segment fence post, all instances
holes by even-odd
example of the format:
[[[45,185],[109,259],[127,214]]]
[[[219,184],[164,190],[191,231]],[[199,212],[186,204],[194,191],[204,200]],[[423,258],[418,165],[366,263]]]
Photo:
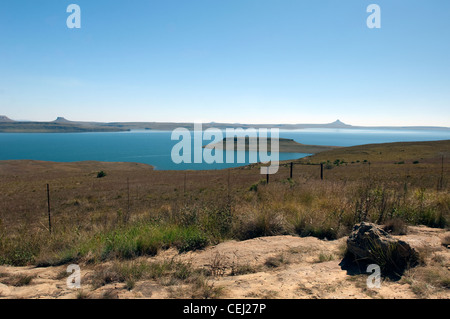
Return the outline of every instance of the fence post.
[[[230,169],[228,169],[227,182],[227,195],[229,199],[230,196]]]
[[[130,217],[130,190],[129,181],[129,177],[127,177],[127,212],[126,221],[127,223]]]
[[[47,184],[47,196],[48,212],[48,216],[49,230],[50,235],[52,231],[51,228],[51,212],[50,199],[50,195],[49,184]]]
[[[323,179],[323,163],[321,163],[320,166],[320,175],[322,181]]]
[[[290,165],[290,179],[294,178],[293,177],[293,162],[291,162]]]

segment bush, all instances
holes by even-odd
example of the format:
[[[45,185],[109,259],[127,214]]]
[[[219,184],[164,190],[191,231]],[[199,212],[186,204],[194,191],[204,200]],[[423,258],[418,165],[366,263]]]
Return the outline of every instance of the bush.
[[[308,222],[308,218],[301,217],[295,222],[294,226],[294,230],[296,234],[302,237],[306,237],[310,236],[315,237],[321,239],[333,240],[338,238],[338,234],[339,228],[337,222],[336,225],[331,216],[328,216],[326,220],[322,221],[317,220],[309,221]]]
[[[447,225],[447,221],[442,212],[432,208],[428,208],[418,213],[418,215],[417,224],[421,224],[427,226],[435,228],[445,228]]]
[[[30,285],[34,277],[21,274],[19,274],[2,280],[2,283],[8,285],[16,287],[20,287]]]
[[[281,213],[268,212],[262,211],[258,211],[260,212],[246,214],[237,222],[234,231],[234,237],[241,240],[246,240],[259,237],[269,236],[282,235],[290,233],[289,229],[289,225],[284,218]]]
[[[169,284],[174,284],[180,281],[188,281],[195,275],[196,271],[189,263],[177,262],[172,259],[159,262],[135,261],[137,260],[127,261],[116,261],[112,264],[99,266],[92,272],[88,276],[88,280],[95,289],[112,283],[119,282],[125,283],[125,287],[129,290],[133,289],[137,281],[145,279],[160,280],[164,279],[165,285]]]
[[[267,183],[268,182],[264,179],[259,180],[257,183],[252,184],[249,189],[249,191],[253,191],[257,192],[258,190],[258,186],[261,185],[266,185]]]
[[[108,232],[102,232],[88,239],[61,255],[67,260],[67,256],[71,256],[72,261],[84,258],[89,262],[97,262],[112,259],[132,259],[139,256],[153,256],[157,254],[159,250],[174,247],[183,252],[205,248],[209,243],[209,238],[205,235],[196,227],[192,226],[186,227],[167,224],[155,224],[149,222],[145,223],[137,223],[133,225],[123,226]]]
[[[24,266],[29,265],[35,262],[35,258],[39,253],[39,241],[32,237],[33,238],[19,238],[11,239],[7,240],[3,238],[0,238],[0,264],[5,264],[13,266]]]
[[[103,171],[101,171],[97,173],[97,178],[102,178],[106,176],[106,173]]]
[[[328,160],[328,161],[321,164],[324,164],[324,168],[326,169],[330,169],[329,170],[333,168],[335,166]]]
[[[407,233],[407,224],[402,220],[398,218],[393,218],[395,219],[390,219],[385,222],[384,225],[383,230],[393,235],[406,235]]]

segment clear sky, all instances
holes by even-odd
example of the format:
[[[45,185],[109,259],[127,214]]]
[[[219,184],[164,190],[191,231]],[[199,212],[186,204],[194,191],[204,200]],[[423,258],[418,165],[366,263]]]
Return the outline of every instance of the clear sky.
[[[327,123],[338,119],[352,125],[429,125],[450,126],[450,1],[446,0],[135,0],[128,1],[115,0],[0,0],[0,114],[15,119],[50,121],[61,115],[71,120],[100,121],[187,121],[257,123]],[[70,29],[66,27],[67,7],[72,2],[81,7],[81,29]],[[381,29],[369,29],[366,24],[368,5],[373,3],[381,6]]]

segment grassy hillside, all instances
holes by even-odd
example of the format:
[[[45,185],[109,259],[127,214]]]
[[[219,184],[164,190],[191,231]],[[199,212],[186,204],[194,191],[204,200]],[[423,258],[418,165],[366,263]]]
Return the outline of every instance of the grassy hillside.
[[[367,160],[365,161],[384,163],[399,162],[403,161],[407,162],[416,161],[433,161],[442,156],[450,157],[450,140],[443,141],[421,142],[410,142],[390,143],[365,145],[343,148],[339,148],[307,158],[303,161],[310,162],[322,162],[331,161],[337,159],[343,160],[348,163]]]
[[[17,265],[34,264],[46,265],[73,262],[98,262],[111,259],[128,259],[143,255],[151,255],[173,246],[181,252],[200,248],[229,239],[241,240],[262,236],[285,234],[332,239],[348,235],[353,225],[364,220],[382,223],[424,224],[433,227],[448,227],[450,222],[449,159],[450,141],[418,143],[400,143],[360,146],[333,150],[295,161],[293,179],[289,178],[289,164],[283,163],[278,173],[270,177],[269,184],[259,173],[259,164],[219,171],[155,171],[148,165],[129,163],[103,163],[99,162],[59,163],[28,161],[0,161],[0,263]],[[48,221],[46,184],[50,185],[52,234],[48,231]],[[320,163],[324,163],[324,181],[320,177]]]

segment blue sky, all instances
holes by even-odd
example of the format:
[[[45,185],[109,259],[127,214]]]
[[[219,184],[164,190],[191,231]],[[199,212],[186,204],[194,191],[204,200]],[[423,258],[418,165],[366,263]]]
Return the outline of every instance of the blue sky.
[[[326,123],[339,119],[352,125],[429,125],[450,126],[450,0],[387,0],[153,0],[111,1],[97,0],[1,0],[0,5],[0,114],[16,119],[47,121],[62,116],[72,120],[101,121],[186,121],[258,123]],[[376,2],[381,8],[381,29],[368,29],[366,6]],[[73,2],[81,7],[81,29],[68,29],[66,8]]]

